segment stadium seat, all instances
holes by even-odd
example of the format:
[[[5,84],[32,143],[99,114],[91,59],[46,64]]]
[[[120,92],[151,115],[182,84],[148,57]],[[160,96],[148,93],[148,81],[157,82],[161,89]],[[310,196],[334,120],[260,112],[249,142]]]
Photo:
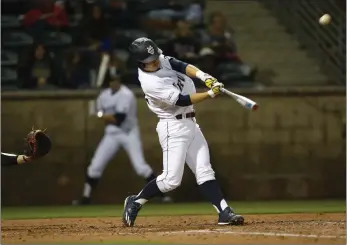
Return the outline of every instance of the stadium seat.
[[[121,30],[117,33],[120,35],[122,35],[131,39],[135,39],[141,37],[146,37],[148,36],[147,33],[141,30],[134,29],[132,30]]]
[[[10,29],[17,28],[21,27],[21,24],[19,18],[17,16],[13,16],[3,15],[5,16],[1,16],[1,28],[4,29]]]
[[[16,66],[18,63],[18,54],[12,51],[5,50],[1,50],[1,66]]]
[[[71,44],[72,40],[71,36],[69,34],[60,32],[45,32],[43,35],[42,41],[47,47],[52,46],[65,46]]]
[[[17,71],[14,69],[6,67],[2,67],[1,74],[1,85],[9,84],[16,85],[18,77]]]
[[[14,31],[16,32],[7,32],[3,33],[2,40],[4,47],[13,47],[11,48],[18,47],[26,47],[32,45],[34,42],[33,38],[31,36],[24,32]]]

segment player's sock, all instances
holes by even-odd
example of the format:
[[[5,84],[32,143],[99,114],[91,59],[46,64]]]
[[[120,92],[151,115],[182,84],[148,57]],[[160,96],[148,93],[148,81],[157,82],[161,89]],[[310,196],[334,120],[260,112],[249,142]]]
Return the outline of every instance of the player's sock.
[[[146,180],[148,183],[153,180],[157,178],[157,176],[153,173],[148,177],[147,176]],[[164,196],[165,198],[165,194],[161,192],[160,192],[159,196],[163,198]]]
[[[90,198],[93,190],[97,185],[99,181],[99,178],[91,178],[87,173],[86,178],[84,186],[83,194],[83,198]]]
[[[148,200],[156,196],[159,196],[163,194],[159,189],[156,182],[156,179],[154,179],[148,183],[137,196],[135,202],[140,203],[141,205],[145,204]]]
[[[213,205],[216,209],[218,213],[222,212],[228,206],[225,200],[224,199],[219,186],[216,180],[211,180],[199,185],[199,188],[202,193]]]
[[[157,176],[153,173],[148,177],[147,176],[146,180],[148,183],[154,179],[156,179]]]

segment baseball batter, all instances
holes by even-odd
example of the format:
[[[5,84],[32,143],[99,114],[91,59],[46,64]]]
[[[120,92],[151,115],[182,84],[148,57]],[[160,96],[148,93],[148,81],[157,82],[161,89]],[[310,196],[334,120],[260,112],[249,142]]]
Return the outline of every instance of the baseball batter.
[[[196,181],[202,193],[213,205],[219,214],[218,225],[243,225],[244,221],[243,217],[234,213],[233,209],[227,204],[216,181],[214,172],[211,166],[208,145],[195,119],[194,104],[213,98],[220,93],[220,89],[225,86],[214,78],[195,67],[171,57],[165,56],[155,43],[147,38],[137,38],[130,46],[130,52],[137,61],[139,66],[138,71],[138,77],[149,108],[158,116],[159,120],[156,128],[163,153],[163,173],[147,184],[138,195],[128,196],[125,200],[123,215],[123,223],[127,226],[133,226],[139,211],[148,200],[159,195],[173,190],[181,184],[185,162],[196,176]],[[195,85],[190,77],[196,77],[203,81],[210,90],[203,93],[196,93]]]
[[[105,128],[104,135],[96,150],[89,166],[88,165],[82,198],[78,201],[74,201],[73,204],[83,205],[90,204],[92,191],[97,185],[105,168],[109,162],[122,146],[129,157],[133,168],[137,174],[145,179],[149,182],[157,177],[151,167],[145,162],[140,136],[139,127],[138,127],[136,98],[132,91],[127,87],[120,83],[120,78],[119,74],[114,74],[110,70],[108,74],[109,80],[109,87],[101,92],[96,100],[97,114],[105,123]],[[170,202],[171,198],[162,194],[162,202]]]

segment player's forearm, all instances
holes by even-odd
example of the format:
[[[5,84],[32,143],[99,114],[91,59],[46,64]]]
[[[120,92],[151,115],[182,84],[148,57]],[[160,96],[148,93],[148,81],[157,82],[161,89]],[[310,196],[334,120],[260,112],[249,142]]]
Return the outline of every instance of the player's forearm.
[[[102,118],[106,123],[114,124],[115,125],[120,126],[124,121],[126,117],[126,114],[124,113],[117,113],[114,115],[103,115]]]
[[[190,99],[192,104],[196,104],[201,102],[207,99],[211,98],[211,97],[208,92],[204,92],[202,93],[198,93],[192,94],[190,95]]]
[[[113,115],[103,115],[102,118],[106,123],[110,123],[115,124],[117,123],[117,118]]]
[[[214,83],[217,82],[217,79],[206,73],[202,71],[196,67],[192,65],[188,65],[186,68],[186,75],[193,78],[197,78],[203,82],[206,86],[206,87],[211,88]]]
[[[204,73],[201,70],[194,66],[190,64],[186,67],[186,75],[193,78],[198,78],[200,79],[199,75],[201,74],[199,73]]]

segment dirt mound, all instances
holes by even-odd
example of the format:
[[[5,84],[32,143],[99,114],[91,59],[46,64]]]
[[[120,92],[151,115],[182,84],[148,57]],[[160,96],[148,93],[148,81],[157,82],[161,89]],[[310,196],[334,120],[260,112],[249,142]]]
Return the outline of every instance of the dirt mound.
[[[40,243],[78,242],[149,242],[206,244],[217,243],[222,244],[239,243],[255,243],[259,244],[280,243],[323,243],[346,244],[345,233],[346,226],[344,213],[339,214],[297,214],[275,215],[245,215],[246,223],[243,227],[216,226],[217,216],[176,216],[154,217],[138,217],[135,227],[128,228],[123,226],[120,218],[79,218],[20,220],[10,220],[2,221],[2,243]]]

